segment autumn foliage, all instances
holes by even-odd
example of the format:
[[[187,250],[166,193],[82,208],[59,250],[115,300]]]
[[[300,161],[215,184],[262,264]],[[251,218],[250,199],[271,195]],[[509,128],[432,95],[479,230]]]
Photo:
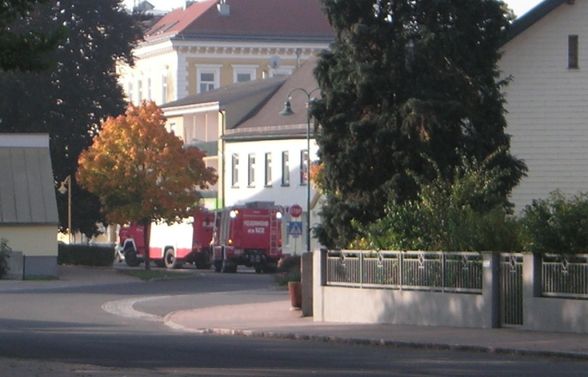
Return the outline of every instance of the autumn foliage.
[[[115,118],[109,117],[103,124],[101,132],[95,139],[92,146],[80,155],[77,179],[82,186],[99,197],[108,222],[121,224],[131,222],[148,224],[153,220],[162,220],[171,222],[190,216],[200,198],[199,191],[215,183],[217,178],[214,169],[206,168],[203,160],[204,154],[198,148],[184,148],[182,140],[166,130],[162,111],[152,102],[145,102],[140,106],[129,105],[125,114]]]

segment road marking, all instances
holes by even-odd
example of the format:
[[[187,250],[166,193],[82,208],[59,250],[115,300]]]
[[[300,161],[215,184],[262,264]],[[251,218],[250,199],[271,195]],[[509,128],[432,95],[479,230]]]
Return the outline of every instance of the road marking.
[[[173,296],[167,296],[161,296],[143,297],[126,299],[106,302],[101,306],[102,310],[111,314],[127,318],[137,319],[156,322],[162,322],[164,318],[153,314],[142,312],[134,309],[134,304],[161,299],[165,299]]]

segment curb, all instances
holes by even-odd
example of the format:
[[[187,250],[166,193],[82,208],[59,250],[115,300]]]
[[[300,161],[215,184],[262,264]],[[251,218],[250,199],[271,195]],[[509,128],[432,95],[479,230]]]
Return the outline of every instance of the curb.
[[[198,334],[216,335],[225,336],[237,336],[305,341],[311,341],[338,344],[348,344],[368,346],[376,346],[393,348],[416,349],[446,351],[471,352],[488,353],[490,354],[548,358],[557,358],[584,361],[588,361],[588,354],[584,353],[553,351],[547,351],[484,346],[452,344],[417,342],[398,341],[382,339],[349,338],[337,336],[315,335],[309,335],[294,333],[259,330],[236,329],[226,328],[190,328],[175,322],[171,319],[174,313],[170,313],[164,319],[164,324],[174,330]]]

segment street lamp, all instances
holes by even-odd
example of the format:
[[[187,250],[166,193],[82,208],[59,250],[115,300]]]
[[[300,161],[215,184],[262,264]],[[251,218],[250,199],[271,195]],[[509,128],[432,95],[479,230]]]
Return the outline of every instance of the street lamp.
[[[72,204],[71,199],[71,175],[69,175],[60,183],[60,188],[59,186],[58,190],[61,194],[65,194],[67,191],[68,197],[68,238],[70,245],[72,242],[72,230],[71,228],[72,224],[71,219],[72,221],[71,209],[72,211],[71,204]]]
[[[310,204],[311,200],[310,179],[310,104],[312,100],[311,94],[321,89],[319,87],[309,91],[303,88],[294,88],[289,93],[283,109],[279,114],[283,116],[289,116],[294,114],[291,103],[292,95],[296,92],[300,92],[307,96],[307,100],[306,104],[307,110],[307,128],[306,139],[307,143],[306,166],[306,172],[307,178],[306,182],[307,186],[307,202],[306,206],[307,210],[307,223],[306,236],[307,252],[311,252],[311,221]]]

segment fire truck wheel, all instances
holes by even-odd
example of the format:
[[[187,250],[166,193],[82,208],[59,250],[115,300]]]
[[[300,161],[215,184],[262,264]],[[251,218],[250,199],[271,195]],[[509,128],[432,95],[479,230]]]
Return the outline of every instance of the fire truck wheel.
[[[236,273],[237,271],[237,265],[224,260],[222,265],[221,272],[226,273]]]
[[[164,263],[167,269],[175,269],[179,268],[180,265],[176,259],[175,256],[174,250],[171,248],[166,248],[164,252]]]
[[[140,264],[140,260],[138,259],[136,251],[132,248],[127,248],[124,252],[125,260],[126,264],[131,267],[135,267],[139,265]]]

